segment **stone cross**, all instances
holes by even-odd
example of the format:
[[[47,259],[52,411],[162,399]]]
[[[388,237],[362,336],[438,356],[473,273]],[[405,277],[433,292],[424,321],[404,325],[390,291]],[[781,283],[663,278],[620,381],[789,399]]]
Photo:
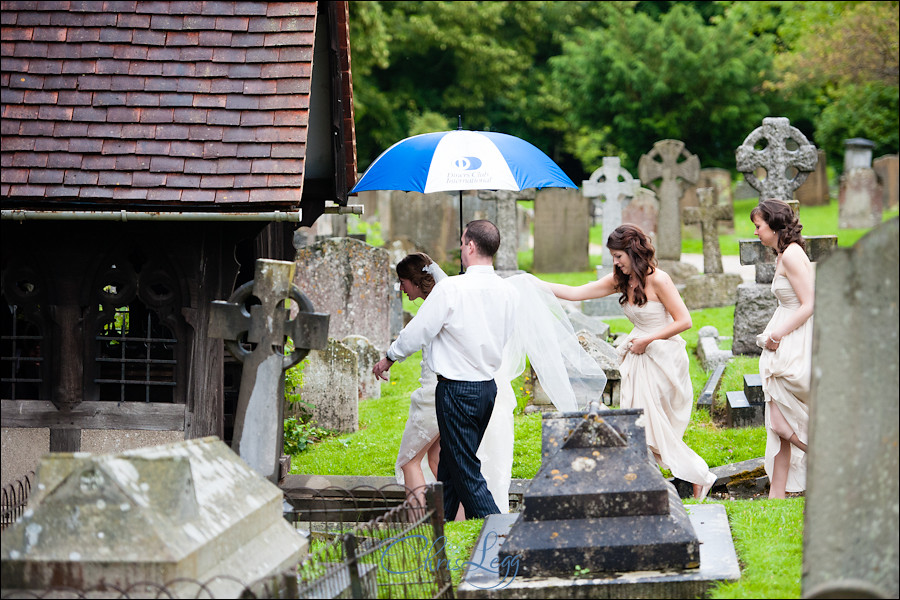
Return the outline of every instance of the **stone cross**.
[[[280,459],[283,452],[284,371],[298,363],[307,355],[309,349],[323,349],[327,343],[329,315],[314,313],[311,303],[292,282],[295,266],[292,262],[259,259],[256,263],[254,280],[239,287],[227,301],[212,301],[210,320],[210,337],[223,338],[229,351],[243,366],[233,434],[232,449],[257,472],[277,485]],[[289,300],[297,304],[299,311],[294,319],[290,317]],[[288,335],[293,342],[295,350],[287,355],[284,351]],[[251,298],[259,299],[259,304],[250,302]]]
[[[518,233],[517,200],[534,200],[536,193],[534,187],[520,191],[502,190],[486,190],[478,191],[477,196],[483,200],[496,200],[497,205],[496,212],[496,223],[501,236],[501,245],[494,258],[494,268],[499,272],[514,272],[518,270],[518,244],[519,238]]]
[[[699,177],[700,169],[700,162],[697,156],[687,152],[682,141],[669,139],[657,141],[650,153],[640,156],[638,168],[640,180],[657,194],[660,203],[657,238],[657,255],[659,259],[679,261],[681,256],[681,227],[680,200],[684,192],[686,185],[695,183]],[[655,181],[661,178],[661,183],[657,186]]]
[[[785,201],[792,200],[794,191],[806,180],[810,172],[815,170],[818,159],[817,150],[798,129],[790,125],[789,119],[782,117],[765,117],[762,126],[754,130],[735,151],[737,170],[743,173],[746,181],[759,192],[761,199],[775,198]],[[757,168],[763,168],[767,174],[762,181],[754,174]]]
[[[610,233],[622,224],[622,216],[623,210],[638,189],[639,184],[628,171],[622,168],[619,157],[603,157],[602,166],[593,172],[588,180],[582,181],[582,192],[585,197],[593,199],[594,216],[596,220],[596,208],[600,206],[600,197],[604,198],[602,206],[602,230],[604,239],[608,237]],[[602,248],[602,265],[608,267],[612,265],[612,259],[608,249],[604,244]]]
[[[686,224],[700,223],[703,244],[704,274],[724,273],[718,236],[718,221],[730,221],[733,217],[730,207],[718,204],[715,187],[697,188],[699,207],[684,207],[683,212],[683,219]]]

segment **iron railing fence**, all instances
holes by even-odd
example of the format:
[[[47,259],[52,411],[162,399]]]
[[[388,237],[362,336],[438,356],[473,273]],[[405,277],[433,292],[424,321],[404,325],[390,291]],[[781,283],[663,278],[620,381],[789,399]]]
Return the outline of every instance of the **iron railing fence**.
[[[31,492],[32,484],[35,475],[35,471],[29,471],[23,478],[9,483],[2,487],[2,492],[0,492],[0,531],[13,524],[24,513]]]

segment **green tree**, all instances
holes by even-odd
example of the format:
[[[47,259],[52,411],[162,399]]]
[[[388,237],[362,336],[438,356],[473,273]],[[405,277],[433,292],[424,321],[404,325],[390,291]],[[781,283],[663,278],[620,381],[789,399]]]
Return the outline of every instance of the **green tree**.
[[[558,89],[564,90],[565,106],[576,126],[588,130],[604,130],[603,140],[621,156],[625,167],[634,170],[640,155],[649,151],[657,140],[671,138],[683,140],[688,150],[699,155],[702,165],[734,168],[734,150],[769,111],[768,100],[761,87],[772,65],[768,35],[752,36],[734,19],[715,17],[710,25],[690,6],[679,4],[656,20],[645,14],[622,9],[621,18],[605,27],[579,33],[564,44],[564,54],[550,60]],[[587,163],[583,150],[576,146],[568,148]]]

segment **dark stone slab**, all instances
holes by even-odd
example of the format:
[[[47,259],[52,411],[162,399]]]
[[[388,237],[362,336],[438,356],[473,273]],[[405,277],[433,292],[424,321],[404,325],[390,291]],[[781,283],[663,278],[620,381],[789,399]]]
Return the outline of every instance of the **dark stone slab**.
[[[713,372],[701,391],[697,403],[698,408],[704,408],[708,410],[712,408],[716,394],[717,394],[725,368],[726,364],[720,364]]]
[[[746,374],[744,377],[744,393],[747,399],[750,404],[764,404],[765,398],[762,387],[761,376],[758,374]]]
[[[522,577],[520,560],[500,561],[498,539],[503,539],[517,519],[518,515],[491,515],[486,519],[455,597],[471,599],[500,598],[532,599],[563,598],[693,598],[706,597],[711,587],[721,581],[736,581],[740,579],[740,570],[724,506],[719,504],[688,505],[688,518],[699,540],[700,568],[653,570],[638,572],[616,572],[575,574],[574,570],[560,576],[538,577]]]
[[[730,391],[726,393],[726,420],[729,428],[750,427],[764,425],[764,404],[753,404],[749,403],[745,394],[743,391]]]
[[[597,518],[526,521],[524,513],[499,551],[500,561],[518,557],[521,565],[520,574],[525,577],[573,574],[576,566],[589,565],[592,572],[624,571],[637,571],[672,568],[695,568],[699,566],[699,544],[684,507],[673,486],[667,484],[668,512],[663,514]],[[529,496],[526,502],[526,510],[531,500]]]

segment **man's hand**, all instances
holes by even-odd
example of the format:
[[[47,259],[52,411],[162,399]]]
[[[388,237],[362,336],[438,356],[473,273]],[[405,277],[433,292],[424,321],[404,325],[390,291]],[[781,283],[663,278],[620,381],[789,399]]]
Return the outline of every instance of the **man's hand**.
[[[386,373],[391,367],[395,363],[390,359],[386,357],[380,360],[373,368],[373,372],[377,379],[382,379],[388,382],[389,378]]]

